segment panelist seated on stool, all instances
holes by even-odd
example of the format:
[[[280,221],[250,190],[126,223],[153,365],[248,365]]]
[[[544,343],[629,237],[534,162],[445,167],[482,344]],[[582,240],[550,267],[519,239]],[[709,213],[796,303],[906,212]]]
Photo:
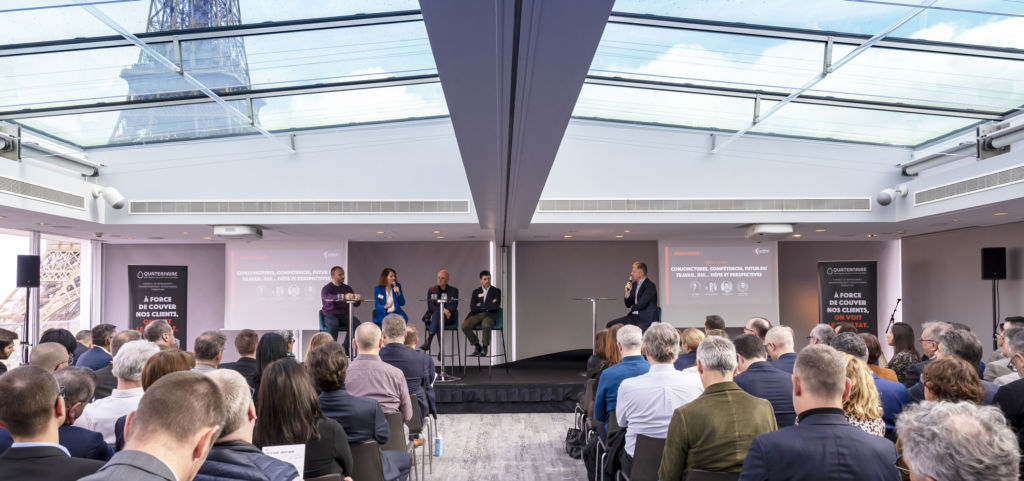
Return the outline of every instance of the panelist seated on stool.
[[[437,284],[427,290],[427,310],[424,316],[425,320],[429,319],[427,327],[428,332],[426,342],[419,348],[425,351],[429,351],[435,335],[450,322],[458,319],[458,304],[459,292],[457,287],[448,284],[450,273],[446,270],[440,270],[437,275]],[[442,306],[438,303],[438,299],[449,299]],[[440,323],[442,314],[445,326]]]
[[[657,321],[658,301],[657,287],[647,276],[647,267],[645,263],[637,261],[633,263],[630,275],[630,279],[625,286],[624,304],[629,310],[626,316],[610,321],[606,327],[610,327],[615,324],[637,325],[644,332],[652,323]]]
[[[475,351],[470,355],[476,357],[486,356],[491,338],[491,333],[497,321],[497,317],[501,306],[501,290],[491,285],[491,275],[489,271],[483,270],[479,276],[481,286],[475,289],[470,298],[470,313],[462,323],[461,328],[468,342],[474,345]],[[482,325],[482,340],[477,338],[473,328],[478,325]]]

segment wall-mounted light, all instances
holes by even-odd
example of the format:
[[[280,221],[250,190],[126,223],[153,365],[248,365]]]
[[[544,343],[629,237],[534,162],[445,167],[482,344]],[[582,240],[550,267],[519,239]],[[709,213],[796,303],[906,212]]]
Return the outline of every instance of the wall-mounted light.
[[[887,188],[882,190],[876,197],[876,202],[882,206],[887,206],[893,202],[897,197],[906,197],[909,191],[907,184],[901,184],[893,188]]]

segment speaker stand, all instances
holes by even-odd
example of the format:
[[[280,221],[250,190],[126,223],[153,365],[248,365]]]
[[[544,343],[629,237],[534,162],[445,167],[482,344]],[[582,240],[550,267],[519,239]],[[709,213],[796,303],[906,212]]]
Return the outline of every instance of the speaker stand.
[[[996,338],[998,332],[1000,308],[998,281],[997,279],[992,279],[992,296],[993,336],[993,350],[998,350],[998,344]]]
[[[29,334],[30,324],[29,318],[30,300],[30,287],[25,287],[25,304],[24,325],[22,335],[22,340],[21,344],[22,352],[21,365],[28,365],[31,346],[31,338]]]

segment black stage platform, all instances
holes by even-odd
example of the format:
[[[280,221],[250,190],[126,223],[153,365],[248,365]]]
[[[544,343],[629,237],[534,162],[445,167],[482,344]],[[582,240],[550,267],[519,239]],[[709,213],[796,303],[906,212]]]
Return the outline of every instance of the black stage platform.
[[[527,413],[572,412],[577,400],[584,389],[586,361],[590,354],[590,350],[576,350],[552,354],[508,363],[508,374],[503,366],[493,366],[490,378],[486,367],[476,368],[472,357],[464,375],[461,367],[453,367],[455,375],[462,378],[459,382],[434,383],[438,412],[443,414],[492,413]]]

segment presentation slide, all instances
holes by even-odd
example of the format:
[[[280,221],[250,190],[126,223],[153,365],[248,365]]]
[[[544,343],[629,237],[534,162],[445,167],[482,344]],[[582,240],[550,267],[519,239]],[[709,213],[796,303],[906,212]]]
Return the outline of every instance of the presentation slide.
[[[677,326],[702,326],[706,315],[717,314],[723,317],[729,327],[742,327],[751,317],[760,316],[769,318],[775,326],[778,322],[777,248],[776,242],[720,241],[681,241],[661,240],[659,244],[659,259],[662,276],[660,288],[660,300],[663,319]]]
[[[321,306],[320,290],[330,280],[329,269],[336,265],[347,269],[347,241],[314,243],[308,242],[276,242],[259,241],[248,243],[227,243],[226,268],[226,313],[225,328],[233,330],[242,329],[270,330],[277,329],[319,329],[317,312]]]

